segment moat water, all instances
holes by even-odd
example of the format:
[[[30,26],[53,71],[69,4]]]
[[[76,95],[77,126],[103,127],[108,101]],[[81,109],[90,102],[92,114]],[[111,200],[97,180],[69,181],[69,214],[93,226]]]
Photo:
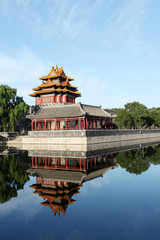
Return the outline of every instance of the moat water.
[[[123,239],[135,240],[136,239],[159,239],[160,231],[160,147],[159,144],[147,147],[141,146],[139,148],[121,152],[105,151],[93,151],[88,153],[80,152],[60,152],[52,151],[48,152],[24,151],[4,148],[0,150],[0,239],[5,240],[52,239]]]

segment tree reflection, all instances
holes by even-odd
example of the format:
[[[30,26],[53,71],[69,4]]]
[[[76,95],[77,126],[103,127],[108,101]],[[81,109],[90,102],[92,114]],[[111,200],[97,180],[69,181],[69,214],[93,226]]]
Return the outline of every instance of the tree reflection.
[[[9,201],[12,197],[16,197],[17,195],[17,190],[23,189],[24,185],[29,179],[29,178],[23,169],[21,165],[17,159],[16,155],[11,155],[7,156],[1,156],[0,161],[0,203],[3,203]]]
[[[119,167],[125,168],[127,172],[136,174],[137,175],[142,173],[143,172],[147,171],[150,166],[150,164],[155,164],[153,165],[160,164],[160,146],[156,146],[154,147],[150,146],[150,147],[137,150],[132,150],[118,153],[116,157],[116,162],[121,166]]]

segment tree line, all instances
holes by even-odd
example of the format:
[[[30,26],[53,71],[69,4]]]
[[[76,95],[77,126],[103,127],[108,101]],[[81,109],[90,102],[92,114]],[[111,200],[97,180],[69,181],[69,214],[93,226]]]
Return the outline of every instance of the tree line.
[[[147,128],[151,128],[155,129],[160,127],[160,108],[148,108],[144,105],[141,103],[135,101],[130,103],[125,104],[124,108],[118,109],[111,109],[117,111],[117,116],[114,121],[114,128],[125,129],[134,129]],[[26,115],[26,113],[29,107],[24,101],[22,97],[17,96],[17,90],[7,85],[0,85],[0,131],[18,131],[18,126],[21,122],[25,121]]]
[[[21,97],[17,96],[17,90],[14,88],[12,88],[7,85],[0,85],[0,131],[15,131],[19,123],[22,119],[25,119],[27,108],[28,110],[28,105],[24,102],[23,97]]]
[[[138,102],[135,101],[130,103],[125,104],[124,108],[120,109],[116,109],[117,111],[117,117],[116,117],[114,122],[115,124],[115,128],[124,129],[137,129],[144,128],[148,129],[153,128],[151,129],[159,128],[160,126],[160,108],[148,108],[144,105]]]
[[[159,165],[160,163],[160,147],[158,144],[157,146],[143,147],[145,148],[138,149],[134,149],[129,151],[121,152],[116,154],[115,159],[116,163],[120,165],[120,167],[125,169],[128,172],[134,174],[139,175],[144,172],[147,171],[152,164],[157,165]]]

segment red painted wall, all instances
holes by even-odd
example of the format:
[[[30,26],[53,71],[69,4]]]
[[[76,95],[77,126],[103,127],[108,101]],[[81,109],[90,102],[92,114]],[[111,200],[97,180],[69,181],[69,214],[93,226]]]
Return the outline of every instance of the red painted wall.
[[[35,105],[37,105],[49,103],[59,103],[63,102],[68,103],[66,102],[71,103],[75,103],[75,98],[73,97],[63,96],[59,95],[57,96],[50,96],[46,97],[45,95],[45,97],[41,96],[41,98],[36,98],[35,101]]]

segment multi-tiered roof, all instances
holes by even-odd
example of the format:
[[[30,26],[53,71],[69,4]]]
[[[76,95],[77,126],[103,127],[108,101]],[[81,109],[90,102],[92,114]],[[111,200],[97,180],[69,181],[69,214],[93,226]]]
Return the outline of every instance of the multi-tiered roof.
[[[56,65],[56,68],[52,67],[48,75],[42,77],[39,79],[43,82],[37,87],[32,89],[35,91],[29,96],[35,97],[35,105],[38,105],[37,111],[29,117],[32,119],[32,131],[51,130],[70,130],[99,129],[109,129],[113,128],[112,121],[112,115],[108,113],[101,107],[87,105],[79,103],[75,104],[75,98],[81,96],[80,92],[78,92],[77,87],[70,84],[74,79],[67,76],[64,72],[63,67],[58,68]]]
[[[64,216],[69,205],[70,205],[77,201],[71,198],[73,197],[73,196],[78,194],[79,193],[79,189],[83,186],[76,184],[70,184],[66,186],[62,184],[64,186],[59,187],[57,184],[59,183],[55,181],[56,185],[57,186],[52,187],[50,184],[48,185],[45,183],[44,187],[42,183],[38,183],[29,186],[35,190],[34,193],[39,195],[45,201],[41,203],[41,205],[50,207],[50,208],[56,217],[57,213],[59,217],[61,212]],[[53,180],[51,179],[47,181],[50,183]],[[44,180],[39,177],[38,179],[41,179],[41,182]]]
[[[61,67],[58,69],[57,65],[56,68],[52,67],[51,70],[48,75],[39,78],[42,80],[42,81],[41,85],[40,85],[35,88],[33,88],[34,92],[35,93],[29,94],[29,96],[36,97],[40,98],[40,97],[48,95],[51,96],[53,95],[56,96],[58,95],[62,97],[65,96],[73,98],[80,97],[81,95],[78,91],[76,86],[71,85],[70,82],[71,81],[75,80],[74,79],[67,76],[66,75],[64,72],[63,67]],[[53,102],[68,102],[67,98],[61,98],[60,100],[56,101],[56,99],[53,100]],[[74,103],[74,101],[70,101],[73,103]]]

